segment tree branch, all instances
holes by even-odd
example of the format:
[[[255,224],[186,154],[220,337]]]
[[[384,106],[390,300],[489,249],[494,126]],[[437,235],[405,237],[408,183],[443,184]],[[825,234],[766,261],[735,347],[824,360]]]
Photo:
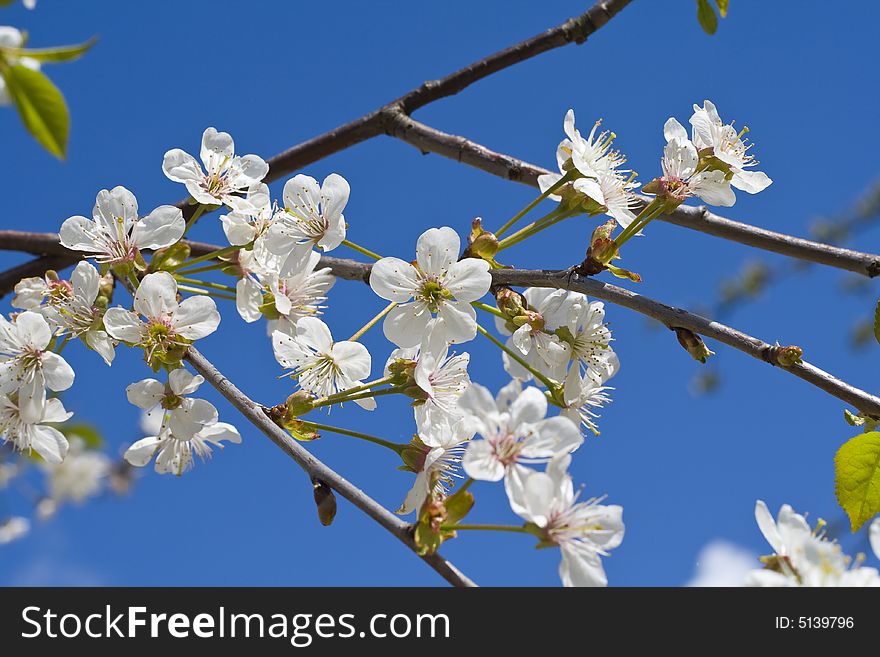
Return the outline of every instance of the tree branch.
[[[396,516],[314,456],[286,432],[269,419],[261,406],[250,399],[241,391],[195,348],[190,346],[186,358],[195,370],[214,386],[243,416],[295,461],[311,478],[321,480],[391,533],[412,550],[416,549],[412,535],[412,526]],[[448,582],[459,587],[471,587],[477,585],[437,553],[420,557]]]
[[[771,362],[769,355],[773,345],[730,327],[632,292],[628,290],[593,279],[570,274],[566,271],[500,269],[491,271],[494,285],[549,287],[578,291],[636,311],[660,321],[671,328],[686,328],[706,337],[715,339],[765,362]],[[783,369],[870,415],[880,417],[880,398],[853,386],[814,366],[805,363]],[[69,256],[74,263],[81,256],[67,250],[59,244],[57,235],[52,233],[20,233],[16,231],[0,231],[0,248],[17,248],[32,252],[41,252],[63,261]],[[368,282],[372,264],[322,255],[318,268],[328,267],[339,278]],[[221,247],[198,242],[189,242],[193,254],[209,253]],[[0,293],[8,292],[3,286],[7,271],[0,275]]]
[[[385,122],[400,112],[408,114],[434,101],[454,95],[481,79],[550,50],[574,43],[579,45],[629,4],[632,0],[604,0],[597,3],[584,13],[557,26],[482,59],[439,79],[427,81],[400,97],[357,119],[307,141],[292,147],[267,160],[270,168],[264,182],[270,182],[295,171],[304,166],[376,136],[383,134]],[[188,218],[195,209],[185,199],[177,204]]]
[[[711,212],[704,206],[697,207],[682,205],[670,214],[657,218],[663,221],[756,248],[807,261],[850,271],[869,277],[880,275],[880,255],[860,252],[775,232],[726,218]],[[464,137],[445,133],[422,123],[398,111],[393,119],[386,122],[386,134],[413,145],[424,153],[432,152],[507,179],[537,187],[537,177],[551,172],[538,166],[489,149]],[[641,197],[643,204],[648,202],[647,197]]]

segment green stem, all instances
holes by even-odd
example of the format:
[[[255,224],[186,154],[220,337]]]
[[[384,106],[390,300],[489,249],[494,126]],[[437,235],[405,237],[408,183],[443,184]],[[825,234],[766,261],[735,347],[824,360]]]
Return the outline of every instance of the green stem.
[[[302,420],[303,425],[314,430],[325,431],[356,438],[382,446],[392,450],[400,455],[407,445],[392,442],[367,434],[360,432],[309,421]]]
[[[614,241],[618,249],[634,235],[639,232],[651,221],[662,214],[666,208],[666,203],[656,198],[645,206],[633,222],[616,237]]]
[[[133,270],[129,270],[127,273],[127,278],[133,290],[137,290],[139,286],[140,282]]]
[[[230,286],[186,277],[177,275],[175,275],[175,278],[178,282],[201,286],[202,287],[234,293],[237,292],[235,288]]]
[[[185,270],[196,264],[220,258],[221,257],[241,250],[246,248],[251,245],[231,245],[189,260],[169,269],[171,271]]]
[[[71,334],[67,334],[58,345],[54,352],[59,355],[60,355],[65,347],[71,339]]]
[[[519,355],[505,345],[482,326],[477,323],[477,330],[491,341],[510,357],[512,358],[527,370],[538,380],[542,382],[550,391],[556,391],[559,385],[554,382],[543,374],[538,371],[530,365]]]
[[[478,309],[482,310],[505,320],[509,319],[506,315],[497,308],[484,303],[477,301],[475,301],[470,304]]]
[[[392,302],[379,313],[348,339],[350,341],[355,342],[384,317],[393,309],[398,305],[397,302]]]
[[[459,524],[457,525],[442,525],[440,529],[456,531],[462,530],[485,531],[495,531],[521,533],[529,533],[523,526],[503,525],[479,524]]]
[[[577,209],[569,209],[560,207],[505,239],[499,243],[499,250],[511,247],[563,220],[575,215],[579,212]]]
[[[351,396],[366,390],[386,384],[391,382],[394,377],[389,376],[366,383],[316,400],[313,403],[314,407],[318,407],[330,405],[341,402],[347,401]]]
[[[537,206],[540,202],[559,189],[565,184],[574,179],[577,174],[573,171],[566,174],[556,183],[546,190],[522,210],[505,223],[494,235],[500,238],[504,233],[519,221],[519,220]]]
[[[185,285],[178,285],[178,290],[184,291],[204,296],[208,296],[220,299],[236,300],[236,296],[202,289]]]
[[[184,273],[188,275],[191,275],[208,271],[212,271],[220,269],[227,266],[230,263],[224,262],[218,262],[213,264],[207,265],[201,267],[197,267],[193,269],[187,269]]]
[[[187,221],[184,232],[184,236],[188,233],[191,228],[204,212],[207,208],[207,206],[200,203],[189,220]]]
[[[342,241],[342,245],[344,245],[362,254],[375,260],[381,260],[383,257],[375,253],[346,239]]]

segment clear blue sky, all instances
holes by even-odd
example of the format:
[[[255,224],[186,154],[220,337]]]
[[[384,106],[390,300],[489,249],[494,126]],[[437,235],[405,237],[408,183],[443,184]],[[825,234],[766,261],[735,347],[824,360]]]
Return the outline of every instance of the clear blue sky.
[[[9,109],[0,111],[5,188],[2,227],[54,231],[71,214],[89,214],[97,190],[123,184],[137,194],[142,211],[180,199],[184,189],[163,177],[161,157],[172,146],[196,153],[206,125],[232,133],[239,152],[268,156],[356,117],[419,84],[581,13],[588,2],[307,3],[202,1],[137,3],[40,1],[36,10],[0,9],[0,22],[28,29],[34,47],[81,41],[96,34],[101,42],[80,62],[46,68],[68,98],[73,118],[69,161],[60,165],[30,141]],[[775,184],[755,199],[742,192],[728,216],[773,229],[804,235],[811,219],[845,206],[877,176],[877,139],[869,124],[879,94],[873,84],[879,9],[870,3],[734,1],[715,38],[701,33],[692,1],[654,2],[638,0],[581,47],[567,46],[504,72],[416,113],[418,119],[544,166],[552,167],[565,111],[573,106],[583,127],[602,117],[645,182],[658,172],[664,121],[673,114],[686,124],[692,103],[711,98],[725,118],[749,125],[759,159]],[[764,498],[774,511],[783,501],[827,519],[840,518],[833,494],[833,454],[852,431],[842,420],[843,403],[782,372],[713,343],[725,378],[718,395],[696,399],[687,388],[697,368],[667,330],[652,331],[641,316],[610,306],[607,311],[622,364],[612,405],[603,413],[601,439],[590,439],[573,458],[573,475],[592,494],[625,506],[626,538],[605,565],[612,585],[678,585],[690,579],[700,547],[720,537],[760,553],[765,549],[752,517],[755,498]],[[180,479],[145,471],[128,500],[110,498],[63,510],[54,522],[36,526],[30,538],[0,549],[0,583],[150,585],[435,585],[441,580],[400,544],[344,501],[331,528],[318,525],[306,475],[221,400],[211,395],[225,420],[239,425],[244,439]],[[496,227],[532,198],[533,190],[381,137],[309,166],[305,171],[320,179],[334,170],[349,179],[353,192],[346,213],[351,239],[388,254],[411,258],[417,236],[430,226],[449,225],[464,233],[474,215]],[[842,273],[818,267],[773,288],[763,299],[728,318],[731,323],[766,340],[800,344],[810,360],[871,391],[876,379],[876,351],[854,355],[845,345],[851,319],[870,308],[875,299],[841,294]],[[759,253],[676,226],[656,224],[627,248],[625,265],[643,274],[639,291],[691,309],[715,298],[718,281]],[[64,401],[80,418],[100,424],[114,454],[139,436],[136,410],[124,398],[125,385],[149,374],[136,353],[120,351],[112,370],[83,349],[69,349],[78,379]],[[444,553],[483,585],[557,585],[558,551],[536,551],[527,536],[471,534],[444,546]],[[267,404],[282,400],[291,386],[279,373],[262,325],[247,325],[226,305],[220,331],[199,344],[206,355],[255,399]],[[384,450],[329,435],[308,447],[391,509],[396,508],[412,481]],[[562,268],[581,259],[592,224],[576,219],[549,232],[531,248],[512,250],[517,265]],[[340,281],[332,291],[327,319],[337,335],[349,335],[385,303],[359,284]],[[403,441],[413,428],[406,404],[391,400],[372,415],[351,408],[333,415],[333,421]],[[514,522],[500,485],[478,484],[474,522]],[[497,353],[474,341],[472,378],[495,390],[506,381]],[[391,348],[377,329],[366,337],[377,370]],[[208,216],[193,237],[222,242],[220,223]],[[27,511],[20,499],[5,499],[6,511]],[[21,262],[21,255],[0,254],[0,266]],[[874,231],[858,246],[875,252]]]

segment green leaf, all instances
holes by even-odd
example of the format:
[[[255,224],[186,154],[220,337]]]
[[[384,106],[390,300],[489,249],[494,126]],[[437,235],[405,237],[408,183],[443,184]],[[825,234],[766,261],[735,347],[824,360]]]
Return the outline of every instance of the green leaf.
[[[100,433],[96,427],[92,425],[84,423],[76,423],[74,424],[64,424],[59,427],[63,434],[69,439],[75,436],[80,438],[91,449],[97,449],[103,446],[104,441]]]
[[[715,0],[716,5],[718,6],[718,10],[721,17],[725,18],[727,14],[729,6],[729,0]]]
[[[853,532],[857,531],[862,525],[880,511],[880,432],[868,432],[856,436],[845,443],[838,451],[835,457],[835,489],[839,504],[848,514]]]
[[[96,36],[83,43],[65,46],[32,49],[11,47],[0,47],[0,53],[8,57],[17,58],[27,57],[42,62],[63,62],[76,60],[82,56],[96,44],[97,40]]]
[[[700,25],[707,34],[712,35],[717,31],[718,23],[718,19],[716,13],[707,0],[697,0],[697,15]]]
[[[65,159],[69,130],[69,112],[63,96],[56,86],[41,72],[19,65],[15,65],[1,68],[10,95],[26,128],[48,151],[60,159]]]
[[[873,328],[874,336],[877,341],[880,342],[880,302],[879,300],[875,310]]]

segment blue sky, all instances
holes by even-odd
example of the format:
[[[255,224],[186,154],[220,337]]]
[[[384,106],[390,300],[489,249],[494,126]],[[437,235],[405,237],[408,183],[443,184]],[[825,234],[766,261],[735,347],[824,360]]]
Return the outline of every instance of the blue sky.
[[[231,132],[239,152],[270,155],[364,113],[414,87],[584,11],[587,2],[334,3],[230,2],[136,3],[40,1],[37,10],[3,9],[0,22],[29,30],[33,47],[77,42],[98,34],[101,42],[80,62],[46,68],[71,104],[70,160],[59,164],[33,143],[10,110],[0,111],[5,187],[2,227],[54,231],[69,215],[90,213],[97,190],[123,184],[137,195],[142,212],[182,198],[184,190],[161,174],[162,154],[175,146],[196,153],[205,126]],[[672,114],[686,125],[692,103],[712,98],[724,118],[749,125],[762,166],[775,183],[757,198],[742,193],[726,216],[803,236],[811,220],[845,207],[877,177],[876,136],[864,127],[879,92],[866,82],[873,74],[879,9],[870,3],[776,3],[736,0],[714,38],[701,33],[692,1],[632,4],[583,46],[561,48],[501,73],[417,112],[418,120],[551,168],[566,109],[573,107],[583,127],[602,117],[644,182],[658,172],[664,121]],[[786,501],[815,518],[840,519],[833,492],[833,453],[853,432],[842,420],[843,404],[797,379],[714,343],[724,382],[717,395],[694,398],[687,385],[700,366],[684,353],[667,330],[652,330],[643,317],[613,306],[606,310],[622,365],[599,439],[590,439],[575,455],[572,471],[589,496],[602,494],[625,507],[626,538],[605,563],[611,585],[678,585],[690,579],[702,546],[719,538],[761,554],[765,547],[753,519],[754,502],[762,497],[773,510]],[[343,501],[331,528],[318,525],[307,476],[212,392],[223,419],[239,425],[244,439],[180,479],[144,471],[131,495],[64,509],[53,522],[36,526],[30,538],[0,549],[0,583],[150,585],[433,585],[442,581],[399,543]],[[352,197],[346,212],[350,239],[385,253],[410,258],[418,235],[430,226],[449,225],[464,233],[474,215],[497,227],[532,198],[532,190],[380,137],[305,168],[318,179],[336,171],[351,181]],[[770,342],[799,343],[809,360],[868,390],[874,390],[876,350],[855,354],[845,346],[850,321],[871,308],[874,298],[842,294],[843,273],[815,267],[772,288],[763,298],[728,317],[729,323]],[[624,265],[643,274],[639,292],[691,309],[716,298],[718,281],[762,253],[659,222],[627,246]],[[89,351],[68,349],[78,379],[64,402],[79,418],[99,424],[114,455],[139,436],[137,411],[124,398],[124,386],[149,374],[136,353],[120,352],[111,370]],[[558,551],[535,550],[529,537],[472,533],[444,546],[444,553],[481,584],[557,585]],[[198,346],[250,396],[268,405],[289,394],[261,325],[244,325],[231,306],[222,306],[222,329]],[[308,448],[390,508],[397,508],[411,482],[387,451],[328,435]],[[593,223],[577,218],[509,253],[518,266],[562,268],[581,260]],[[336,335],[350,335],[386,303],[358,284],[338,281],[325,317]],[[371,415],[351,408],[333,414],[332,421],[402,441],[413,431],[411,412],[403,401],[391,400]],[[515,522],[500,486],[477,483],[473,522]],[[487,342],[472,342],[472,378],[494,390],[507,382],[498,355]],[[376,329],[365,338],[377,370],[392,347]],[[201,221],[193,238],[223,242],[219,223],[214,215]],[[27,513],[23,498],[5,496],[0,511]],[[857,248],[873,252],[877,231],[863,234]],[[21,255],[0,253],[0,266],[18,263]],[[843,534],[842,543],[855,551],[855,540]]]

